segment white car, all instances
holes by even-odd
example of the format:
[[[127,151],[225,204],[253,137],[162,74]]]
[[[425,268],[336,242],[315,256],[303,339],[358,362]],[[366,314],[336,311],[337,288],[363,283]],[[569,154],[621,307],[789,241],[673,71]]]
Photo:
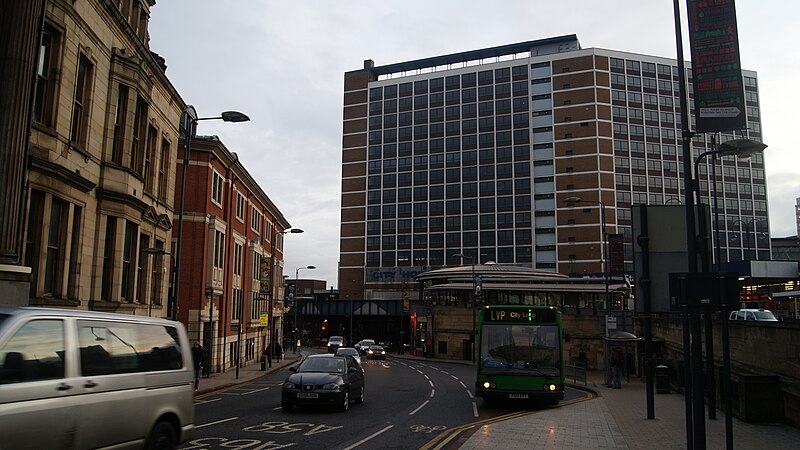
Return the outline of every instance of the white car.
[[[741,310],[731,312],[729,318],[731,320],[761,321],[778,321],[778,320],[771,311],[763,309],[739,309]]]
[[[337,349],[335,355],[338,356],[346,355],[348,356],[352,356],[358,363],[360,366],[362,363],[361,356],[358,350],[354,348],[348,347],[344,347]]]
[[[360,341],[355,345],[356,350],[357,350],[362,353],[366,353],[370,346],[376,344],[375,340],[369,339],[365,339]]]

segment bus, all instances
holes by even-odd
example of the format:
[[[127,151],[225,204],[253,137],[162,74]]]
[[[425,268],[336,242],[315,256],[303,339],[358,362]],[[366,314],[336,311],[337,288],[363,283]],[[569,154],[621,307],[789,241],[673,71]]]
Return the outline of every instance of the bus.
[[[488,402],[506,399],[515,399],[541,401],[554,405],[564,398],[564,368],[561,312],[552,306],[507,306],[492,305],[481,308],[478,318],[478,331],[476,395]]]

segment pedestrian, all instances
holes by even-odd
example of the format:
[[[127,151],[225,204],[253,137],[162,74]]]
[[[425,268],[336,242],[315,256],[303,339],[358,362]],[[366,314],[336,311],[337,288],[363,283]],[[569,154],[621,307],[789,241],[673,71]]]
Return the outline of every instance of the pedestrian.
[[[194,383],[194,387],[196,391],[199,386],[199,382],[204,360],[205,354],[204,350],[202,346],[199,341],[195,341],[192,350],[192,355],[195,374]]]
[[[272,358],[272,352],[273,354],[272,347],[272,343],[269,343],[264,351],[265,354],[269,365],[271,366]]]
[[[276,361],[281,361],[281,360],[283,357],[283,349],[280,343],[278,342],[276,342]]]
[[[612,384],[614,389],[621,389],[621,373],[623,365],[623,353],[619,347],[615,347],[612,351],[611,357],[612,377]]]
[[[588,359],[583,347],[581,347],[578,356],[578,361],[583,369],[587,368]]]

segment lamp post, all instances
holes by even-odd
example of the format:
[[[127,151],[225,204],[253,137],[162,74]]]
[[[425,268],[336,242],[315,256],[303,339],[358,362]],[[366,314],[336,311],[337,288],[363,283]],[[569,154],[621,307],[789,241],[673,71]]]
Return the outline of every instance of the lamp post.
[[[603,271],[605,294],[606,313],[607,317],[611,314],[610,307],[609,278],[608,246],[608,236],[605,215],[605,206],[602,200],[587,200],[580,197],[569,197],[563,200],[567,205],[572,206],[578,203],[592,203],[600,206],[600,213],[602,241],[601,244],[601,262]]]
[[[708,156],[712,156],[714,160],[712,163],[712,169],[716,168],[716,157],[734,156],[742,160],[746,160],[757,154],[762,154],[767,147],[767,145],[761,142],[749,139],[736,139],[727,141],[716,145],[715,141],[716,137],[712,133],[711,140],[711,149],[700,154],[695,161],[695,171],[696,177],[699,177],[699,165],[701,160]],[[718,220],[718,211],[716,187],[716,171],[714,170],[711,181],[714,187],[713,194],[716,231],[712,226],[712,234],[714,234],[715,252],[715,260],[717,268],[721,265],[719,234],[720,226]],[[705,219],[699,221],[701,229],[701,239],[707,239],[705,228]],[[696,189],[698,199],[697,203],[700,204],[702,195],[700,188],[698,178]],[[705,254],[705,245],[703,252]]]
[[[295,354],[297,349],[298,331],[297,314],[299,307],[299,293],[298,289],[299,271],[305,269],[313,270],[317,267],[313,265],[307,265],[309,266],[301,267],[296,269],[296,273],[294,291],[295,289],[294,308],[294,315],[293,326],[294,330],[293,335],[293,351]]]
[[[463,258],[469,258],[471,266],[472,288],[472,327],[470,335],[470,339],[472,347],[471,351],[472,361],[474,364],[476,361],[476,322],[477,300],[477,286],[475,270],[475,264],[476,262],[474,256],[466,255],[462,252],[452,256],[461,258],[461,263],[463,266]]]
[[[274,256],[276,252],[273,250],[273,257],[271,260],[269,283],[268,325],[269,341],[272,345],[271,347],[274,351],[275,345],[275,341],[277,337],[277,333],[274,321],[274,301],[275,297],[274,292],[274,284],[275,260]],[[304,233],[304,230],[297,228],[291,228],[275,232],[275,238],[277,235],[296,234]],[[267,360],[271,369],[271,355]],[[273,245],[277,244],[277,239],[272,240]]]
[[[184,129],[184,153],[183,157],[180,199],[178,214],[178,224],[176,248],[173,267],[173,281],[174,287],[172,293],[172,297],[168,303],[168,316],[173,320],[177,320],[179,283],[181,256],[183,221],[185,202],[186,173],[189,163],[191,140],[198,122],[205,120],[222,120],[226,122],[245,122],[250,120],[248,116],[238,111],[228,111],[222,112],[220,116],[214,117],[198,118],[195,108],[188,104],[182,113],[181,124]]]
[[[601,234],[601,260],[603,271],[605,298],[605,308],[606,312],[603,324],[603,333],[607,338],[608,332],[608,319],[611,315],[609,285],[608,242],[608,236],[605,215],[605,206],[602,200],[587,200],[577,196],[565,198],[563,201],[569,205],[573,205],[583,202],[597,204],[600,208]],[[605,385],[611,385],[610,372],[609,348],[608,342],[604,343],[605,377]]]
[[[163,248],[151,247],[142,250],[143,253],[149,254],[155,256],[161,256],[168,255],[172,257],[173,265],[175,264],[175,259],[173,254]],[[153,298],[149,300],[151,301],[148,304],[148,316],[150,316],[150,312]],[[174,285],[173,288],[174,290]]]

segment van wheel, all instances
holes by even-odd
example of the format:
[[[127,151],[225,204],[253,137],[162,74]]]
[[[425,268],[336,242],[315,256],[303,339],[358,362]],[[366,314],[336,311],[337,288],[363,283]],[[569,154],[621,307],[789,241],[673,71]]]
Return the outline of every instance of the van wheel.
[[[176,432],[172,425],[163,421],[156,424],[147,440],[146,448],[149,450],[174,450],[177,446],[177,439]]]

